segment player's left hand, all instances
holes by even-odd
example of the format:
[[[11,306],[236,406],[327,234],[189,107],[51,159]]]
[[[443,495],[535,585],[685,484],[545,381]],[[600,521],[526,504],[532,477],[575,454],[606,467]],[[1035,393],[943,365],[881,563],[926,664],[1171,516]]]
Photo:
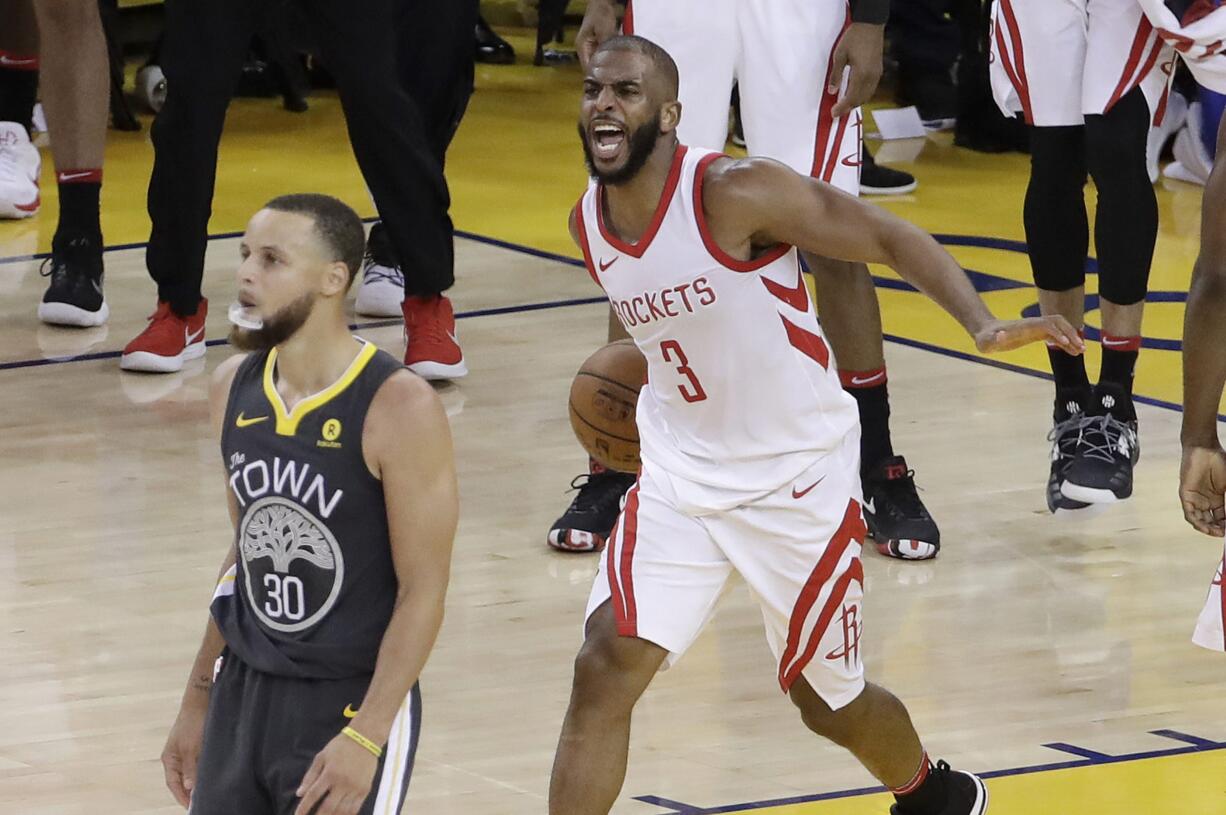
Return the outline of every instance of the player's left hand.
[[[1184,446],[1180,474],[1179,495],[1185,519],[1198,531],[1214,537],[1226,537],[1226,453],[1219,447]]]
[[[832,109],[832,115],[836,119],[869,101],[875,91],[883,73],[883,59],[884,25],[865,23],[852,23],[840,38],[833,55],[832,69],[829,78],[828,92],[838,94],[846,67],[851,69],[846,92]]]
[[[346,736],[337,734],[315,758],[296,792],[301,799],[294,815],[356,815],[370,793],[378,762],[375,756]]]
[[[1071,355],[1079,355],[1084,352],[1084,342],[1064,317],[1057,315],[1006,321],[992,320],[976,333],[974,339],[979,351],[985,353],[1003,352],[1041,341],[1052,343]]]

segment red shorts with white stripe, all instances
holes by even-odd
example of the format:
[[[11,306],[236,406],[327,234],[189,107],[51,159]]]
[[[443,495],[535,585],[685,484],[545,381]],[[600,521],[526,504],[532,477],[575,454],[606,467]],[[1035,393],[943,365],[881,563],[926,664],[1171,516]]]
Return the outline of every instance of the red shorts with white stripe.
[[[730,511],[696,515],[682,511],[665,473],[646,467],[626,498],[621,517],[606,548],[588,604],[588,616],[605,603],[611,602],[620,635],[643,638],[670,651],[664,667],[671,667],[692,644],[710,620],[734,570],[741,575],[761,607],[767,638],[776,660],[778,682],[785,693],[801,674],[832,709],[839,709],[856,699],[865,687],[861,651],[863,576],[861,548],[866,529],[861,516],[857,434],[849,434],[848,441],[776,492]]]
[[[1156,123],[1160,122],[1175,61],[1175,50],[1165,43],[1135,0],[995,0],[991,36],[991,82],[996,103],[1007,114],[1022,113],[1027,123],[1040,127],[1083,125],[1084,115],[1107,113],[1122,96],[1140,86]]]
[[[1223,593],[1223,565],[1226,565],[1226,553],[1222,562],[1219,566],[1211,586],[1204,606],[1196,625],[1193,637],[1194,643],[1210,650],[1221,651],[1226,650],[1226,597]]]
[[[668,51],[678,65],[682,111],[679,133],[681,143],[723,152],[727,137],[729,102],[734,81],[738,83],[743,125],[749,153],[776,159],[800,173],[822,179],[851,194],[858,195],[862,120],[859,109],[836,120],[830,114],[839,94],[827,93],[833,51],[849,20],[848,0],[629,0],[625,31],[648,38]]]

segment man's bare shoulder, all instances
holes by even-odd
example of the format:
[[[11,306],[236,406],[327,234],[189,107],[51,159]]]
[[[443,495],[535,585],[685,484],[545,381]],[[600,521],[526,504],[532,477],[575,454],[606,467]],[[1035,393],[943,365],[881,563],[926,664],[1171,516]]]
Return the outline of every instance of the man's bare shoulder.
[[[724,157],[718,158],[706,167],[703,177],[703,201],[709,211],[716,206],[745,204],[750,201],[757,200],[782,184],[795,177],[795,173],[785,165],[773,159],[757,156],[738,159]]]

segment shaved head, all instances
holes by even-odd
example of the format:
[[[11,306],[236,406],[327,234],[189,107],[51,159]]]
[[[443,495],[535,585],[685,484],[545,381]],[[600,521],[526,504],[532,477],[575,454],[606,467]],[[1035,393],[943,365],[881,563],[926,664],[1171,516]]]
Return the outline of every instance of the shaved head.
[[[653,77],[662,83],[661,88],[665,93],[666,101],[676,100],[679,94],[679,73],[676,63],[667,51],[648,39],[633,35],[624,35],[609,38],[597,48],[593,56],[606,52],[619,51],[629,51],[645,56],[651,61]]]

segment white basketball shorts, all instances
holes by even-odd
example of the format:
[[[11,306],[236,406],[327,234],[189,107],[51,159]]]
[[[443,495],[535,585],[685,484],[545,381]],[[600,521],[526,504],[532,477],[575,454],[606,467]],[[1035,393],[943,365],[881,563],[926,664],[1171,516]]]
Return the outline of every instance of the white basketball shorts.
[[[776,658],[779,685],[786,693],[801,674],[832,709],[842,708],[857,698],[864,688],[860,643],[864,576],[860,553],[866,529],[861,515],[857,433],[850,433],[842,446],[772,494],[730,511],[697,515],[681,510],[666,475],[646,467],[630,492],[606,549],[589,600],[587,616],[610,601],[620,635],[650,640],[669,652],[664,668],[672,666],[698,637],[712,616],[733,570],[742,576],[761,607],[768,642]]]
[[[840,94],[827,93],[834,49],[850,20],[847,0],[629,0],[622,30],[650,39],[670,53],[679,68],[682,115],[678,134],[683,144],[722,151],[727,140],[729,103],[734,80],[738,83],[744,131],[749,154],[774,158],[802,174],[819,178],[851,194],[859,194],[862,118],[859,109],[835,120],[830,113]]]
[[[1021,111],[1027,123],[1038,127],[1083,125],[1084,115],[1106,113],[1127,93],[1139,86],[1146,97],[1155,125],[1161,122],[1176,52],[1162,40],[1135,0],[994,0],[991,39],[991,82],[996,103],[1008,116]]]
[[[1218,651],[1226,650],[1226,598],[1222,592],[1223,574],[1223,567],[1226,563],[1226,554],[1218,568],[1194,631],[1193,642],[1207,649]]]

